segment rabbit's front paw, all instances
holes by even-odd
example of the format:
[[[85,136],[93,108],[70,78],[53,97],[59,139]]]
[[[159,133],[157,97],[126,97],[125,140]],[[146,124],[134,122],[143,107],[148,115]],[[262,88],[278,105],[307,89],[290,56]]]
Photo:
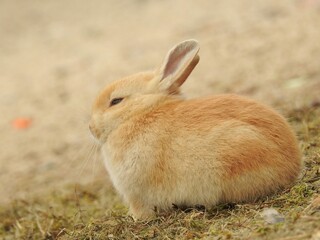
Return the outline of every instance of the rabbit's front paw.
[[[133,204],[131,201],[130,206],[130,214],[132,214],[134,219],[137,220],[150,220],[155,217],[155,212],[152,207],[146,206],[143,205],[143,204],[135,202]]]

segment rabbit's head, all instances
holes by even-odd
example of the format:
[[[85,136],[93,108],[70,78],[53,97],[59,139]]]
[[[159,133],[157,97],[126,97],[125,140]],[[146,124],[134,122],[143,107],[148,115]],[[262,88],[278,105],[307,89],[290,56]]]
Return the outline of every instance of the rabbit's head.
[[[101,143],[105,142],[111,132],[124,122],[149,111],[155,106],[165,102],[170,99],[179,97],[179,87],[182,85],[199,61],[198,53],[199,49],[198,41],[193,40],[188,40],[178,44],[169,51],[162,64],[158,69],[152,72],[148,72],[140,73],[115,81],[109,85],[102,91],[93,104],[92,117],[89,126],[92,133]]]

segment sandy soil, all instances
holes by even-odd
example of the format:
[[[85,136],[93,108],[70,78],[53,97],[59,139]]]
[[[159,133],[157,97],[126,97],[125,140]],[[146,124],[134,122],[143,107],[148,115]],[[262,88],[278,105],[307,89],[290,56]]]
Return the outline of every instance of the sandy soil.
[[[33,1],[3,0],[0,3],[0,124],[1,128],[0,161],[0,202],[57,189],[68,184],[104,181],[108,184],[107,177],[99,155],[89,150],[92,144],[87,125],[90,114],[90,105],[98,91],[107,83],[117,78],[143,70],[152,69],[158,65],[169,48],[178,42],[190,38],[198,39],[201,45],[199,65],[183,88],[187,97],[192,97],[229,92],[244,94],[272,105],[284,113],[289,109],[301,105],[315,103],[320,100],[320,2],[315,0],[276,0],[262,1],[250,0],[148,1],[144,0],[124,1],[110,0],[106,1],[98,0]],[[11,123],[18,118],[32,119],[31,125],[26,129],[15,129]]]

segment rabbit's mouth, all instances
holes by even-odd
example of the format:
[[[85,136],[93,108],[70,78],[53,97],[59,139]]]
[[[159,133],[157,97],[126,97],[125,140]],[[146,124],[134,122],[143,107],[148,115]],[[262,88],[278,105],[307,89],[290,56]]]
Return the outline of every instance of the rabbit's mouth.
[[[91,121],[89,124],[89,129],[93,137],[97,140],[99,140],[101,134],[98,132],[93,122]]]

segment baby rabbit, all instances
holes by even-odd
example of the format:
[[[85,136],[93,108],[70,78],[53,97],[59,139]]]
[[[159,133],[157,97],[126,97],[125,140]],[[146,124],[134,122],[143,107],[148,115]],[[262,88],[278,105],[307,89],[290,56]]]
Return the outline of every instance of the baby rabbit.
[[[161,211],[169,211],[173,204],[179,206],[190,206],[201,205],[208,207],[224,202],[236,202],[251,201],[292,185],[299,174],[301,167],[301,157],[295,135],[284,118],[267,106],[244,97],[228,94],[186,100],[179,94],[180,88],[199,61],[199,46],[196,40],[188,40],[178,44],[169,51],[162,64],[156,71],[139,73],[113,82],[104,89],[93,104],[92,116],[89,126],[94,137],[100,142],[107,170],[115,187],[129,205],[131,213],[137,218],[148,218],[153,216],[155,207]]]

